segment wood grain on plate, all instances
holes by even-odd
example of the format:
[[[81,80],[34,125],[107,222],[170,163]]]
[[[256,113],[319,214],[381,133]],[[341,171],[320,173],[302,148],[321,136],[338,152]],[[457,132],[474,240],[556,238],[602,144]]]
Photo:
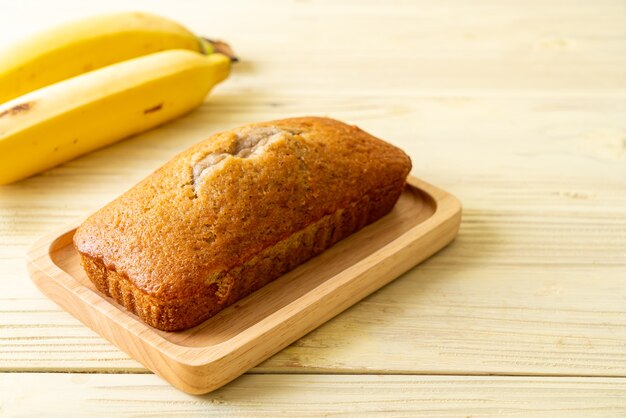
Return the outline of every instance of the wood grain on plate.
[[[97,292],[83,271],[72,243],[75,226],[45,237],[38,241],[29,252],[29,270],[34,281],[44,293],[87,325],[177,387],[190,393],[205,393],[220,387],[312,330],[441,249],[456,237],[461,218],[461,208],[457,199],[442,190],[411,177],[397,204],[389,214],[340,242],[328,250],[194,328],[179,332],[164,332],[150,327],[109,298]]]

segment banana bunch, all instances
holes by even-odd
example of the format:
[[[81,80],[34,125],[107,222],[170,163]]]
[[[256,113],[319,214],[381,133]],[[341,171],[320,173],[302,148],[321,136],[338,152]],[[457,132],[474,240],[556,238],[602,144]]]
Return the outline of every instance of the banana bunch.
[[[53,167],[75,157],[171,120],[199,106],[212,87],[228,77],[233,56],[227,45],[208,41],[198,37],[179,24],[158,16],[140,13],[118,13],[67,24],[32,37],[0,53],[0,185],[13,182]]]

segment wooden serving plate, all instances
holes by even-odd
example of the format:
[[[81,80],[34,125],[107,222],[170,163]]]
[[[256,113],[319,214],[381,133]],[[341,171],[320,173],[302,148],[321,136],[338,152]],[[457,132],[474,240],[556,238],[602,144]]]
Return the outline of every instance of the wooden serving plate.
[[[450,194],[411,176],[406,188],[392,212],[285,275],[192,329],[179,332],[163,332],[150,327],[112,300],[96,291],[84,272],[72,244],[72,238],[79,221],[37,241],[28,252],[28,267],[33,280],[43,293],[95,331],[179,389],[192,394],[208,393],[229,382],[424,260],[451,242],[457,234],[461,217],[461,203]]]

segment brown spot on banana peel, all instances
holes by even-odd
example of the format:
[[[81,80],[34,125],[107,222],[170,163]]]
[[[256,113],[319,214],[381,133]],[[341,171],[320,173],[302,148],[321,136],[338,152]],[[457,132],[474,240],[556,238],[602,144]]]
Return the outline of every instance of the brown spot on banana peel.
[[[159,104],[155,106],[144,110],[143,113],[146,114],[152,113],[158,111],[163,108],[163,103],[159,103]]]
[[[8,109],[1,112],[0,113],[0,118],[9,115],[15,115],[21,113],[26,112],[32,108],[36,102],[34,101],[30,101],[32,102],[27,102],[15,105]]]
[[[215,52],[220,53],[226,56],[233,62],[238,62],[239,58],[235,54],[229,44],[223,41],[219,40],[214,40],[202,37],[203,40],[210,44],[213,48]]]

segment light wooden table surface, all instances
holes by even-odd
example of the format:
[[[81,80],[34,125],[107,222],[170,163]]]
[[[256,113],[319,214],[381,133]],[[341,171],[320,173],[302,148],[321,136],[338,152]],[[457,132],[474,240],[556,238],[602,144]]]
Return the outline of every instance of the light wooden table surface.
[[[58,0],[51,2],[5,2],[0,15],[0,46],[47,25],[112,9],[142,9],[173,17],[200,33],[229,40],[242,58],[231,79],[216,89],[202,108],[178,121],[71,162],[38,176],[0,190],[0,415],[58,414],[64,416],[104,415],[267,414],[383,414],[442,416],[626,416],[626,3],[622,1],[329,1],[126,1],[86,2]],[[407,150],[415,164],[412,174],[456,194],[465,206],[459,237],[451,246],[222,389],[204,396],[186,395],[169,386],[41,295],[28,278],[24,251],[38,237],[104,205],[181,150],[217,131],[250,122],[297,115],[326,115],[348,121]]]

